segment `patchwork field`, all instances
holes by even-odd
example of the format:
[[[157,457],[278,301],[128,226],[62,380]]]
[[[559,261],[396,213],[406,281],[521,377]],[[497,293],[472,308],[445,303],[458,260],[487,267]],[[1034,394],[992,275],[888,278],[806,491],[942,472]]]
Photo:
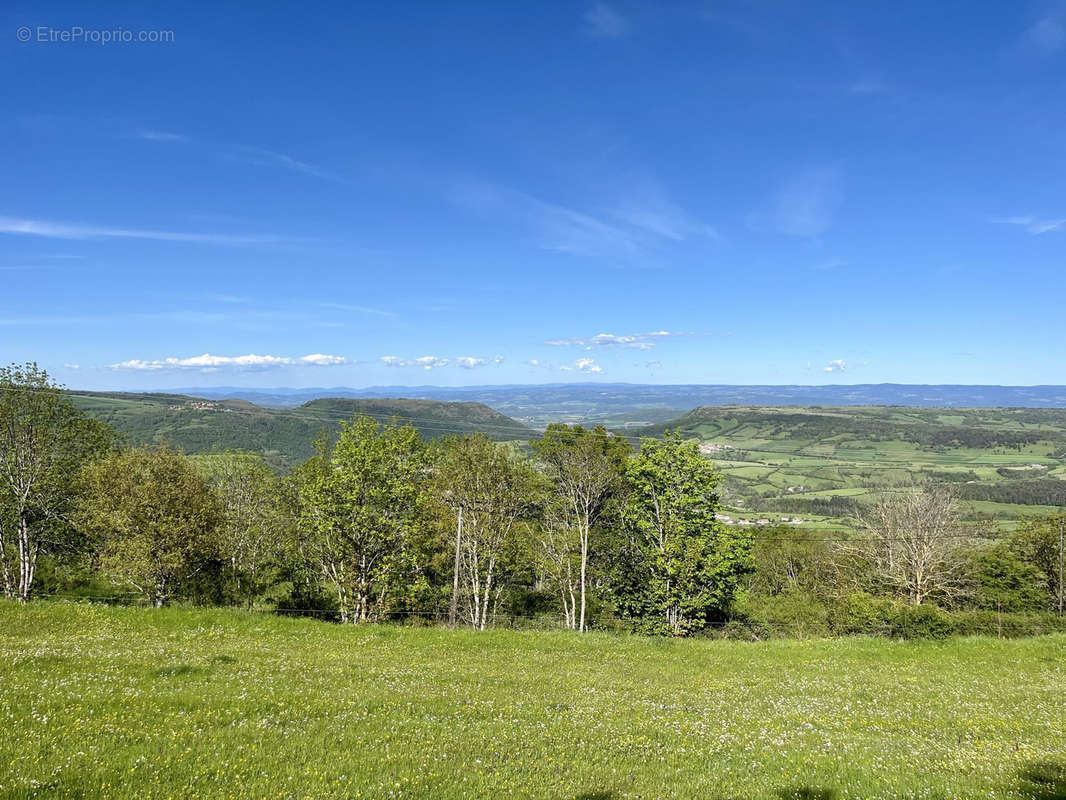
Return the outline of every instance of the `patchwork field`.
[[[923,643],[857,639],[757,643],[658,640],[608,635],[342,626],[221,610],[144,609],[41,603],[22,608],[0,603],[0,798],[332,797],[730,798],[1063,797],[1061,758],[1066,746],[1066,636],[1022,640],[966,639]]]
[[[641,430],[644,435],[659,435],[666,429],[678,430],[686,437],[699,439],[725,475],[724,496],[728,514],[738,518],[800,518],[823,527],[852,527],[860,511],[884,492],[927,480],[952,484],[963,512],[970,521],[994,520],[1003,528],[1010,529],[1023,514],[1048,514],[1066,505],[1066,409],[961,409],[893,407],[700,407],[677,419]]]

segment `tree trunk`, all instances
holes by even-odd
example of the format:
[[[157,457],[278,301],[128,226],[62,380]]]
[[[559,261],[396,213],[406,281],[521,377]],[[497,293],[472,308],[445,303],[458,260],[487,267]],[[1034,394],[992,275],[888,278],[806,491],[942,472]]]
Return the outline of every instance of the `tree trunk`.
[[[453,583],[449,611],[449,627],[454,628],[456,623],[459,587],[460,562],[463,522],[463,508],[461,505],[458,510],[458,518],[455,547],[454,563],[453,568]]]
[[[2,568],[4,584],[4,593],[6,598],[10,600],[14,598],[14,588],[8,556],[7,549],[7,541],[2,531],[0,531],[0,564]]]
[[[580,577],[580,625],[579,630],[586,633],[586,595],[587,573],[588,549],[588,532],[586,527],[581,534],[581,554]]]
[[[29,525],[24,516],[20,518],[18,524],[19,576],[18,597],[19,602],[24,603],[28,601],[32,590],[36,563],[37,549],[31,541]]]

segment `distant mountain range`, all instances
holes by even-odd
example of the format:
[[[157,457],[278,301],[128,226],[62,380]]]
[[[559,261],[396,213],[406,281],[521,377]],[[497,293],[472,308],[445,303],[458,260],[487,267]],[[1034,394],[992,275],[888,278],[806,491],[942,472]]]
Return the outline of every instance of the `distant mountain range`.
[[[617,425],[642,424],[665,421],[698,406],[738,405],[992,407],[1066,408],[1066,386],[917,385],[899,384],[830,385],[820,386],[786,385],[652,385],[613,383],[561,383],[536,385],[498,385],[463,387],[418,386],[414,387],[387,386],[358,389],[348,387],[251,389],[236,387],[200,387],[178,390],[184,394],[213,398],[240,398],[264,406],[283,408],[301,405],[309,400],[326,397],[365,398],[418,398],[431,400],[479,402],[524,423],[537,426],[554,421],[597,421]]]

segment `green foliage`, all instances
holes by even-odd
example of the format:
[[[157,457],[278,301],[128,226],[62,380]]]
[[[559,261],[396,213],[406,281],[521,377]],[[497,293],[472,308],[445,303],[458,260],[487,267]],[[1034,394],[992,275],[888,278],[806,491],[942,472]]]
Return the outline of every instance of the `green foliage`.
[[[441,457],[435,463],[429,490],[441,513],[446,551],[454,548],[452,559],[452,593],[449,620],[454,625],[457,613],[461,613],[475,629],[485,630],[498,607],[501,597],[513,578],[523,575],[530,580],[531,549],[527,524],[535,514],[543,490],[541,478],[526,458],[489,440],[484,434],[473,434],[446,440]]]
[[[641,628],[680,636],[704,628],[711,619],[722,619],[730,607],[742,577],[749,571],[751,535],[719,526],[714,519],[719,502],[716,492],[719,476],[711,462],[703,458],[694,442],[684,442],[674,433],[662,440],[644,440],[640,452],[627,464],[626,477],[628,487],[625,520],[632,532],[633,553],[628,563],[641,578],[635,584],[630,574],[615,582],[615,598],[624,616],[636,617]]]
[[[342,423],[340,436],[330,452],[321,452],[302,475],[299,517],[300,547],[319,574],[335,591],[342,621],[361,621],[380,619],[416,597],[424,585],[409,541],[420,511],[421,498],[420,487],[426,464],[426,452],[417,431],[411,426],[381,426],[368,417],[356,417],[349,423]]]
[[[336,398],[313,400],[295,408],[267,408],[241,400],[209,400],[181,395],[79,392],[70,395],[74,403],[87,413],[114,426],[134,446],[167,444],[192,454],[221,449],[261,452],[275,469],[288,469],[313,455],[312,440],[324,428],[335,438],[339,434],[341,422],[361,413],[383,424],[392,420],[415,427],[427,439],[463,432],[484,431],[489,438],[501,440],[525,440],[532,431],[514,420],[477,402],[456,403],[411,399],[356,399]]]
[[[190,593],[198,573],[211,568],[218,556],[218,529],[224,518],[224,511],[217,496],[188,457],[167,448],[152,449],[130,449],[115,453],[86,467],[80,477],[80,493],[76,519],[79,528],[94,537],[101,570],[113,579],[135,588],[156,606]]]
[[[976,551],[973,557],[973,573],[975,584],[973,603],[979,608],[998,611],[1015,612],[1037,611],[1047,608],[1049,599],[1045,575],[1034,565],[1028,562],[1005,541],[1000,541]]]
[[[78,412],[45,371],[32,364],[0,368],[0,566],[5,596],[27,600],[32,592],[39,556],[61,558],[75,556],[84,550],[83,543],[69,522],[75,491],[73,480],[82,466],[106,452],[113,444],[113,433],[109,427]]]
[[[1063,579],[1066,574],[1066,567],[1064,563],[1066,547],[1066,511],[1040,518],[1029,517],[1024,519],[1019,527],[1010,538],[1011,549],[1040,572],[1047,589],[1049,606],[1062,611],[1066,606],[1066,586]]]
[[[611,435],[601,425],[588,430],[578,425],[551,424],[541,438],[532,442],[533,451],[546,472],[551,486],[546,504],[546,535],[542,540],[547,561],[554,566],[551,576],[558,587],[567,626],[584,632],[588,627],[590,569],[596,569],[596,549],[610,551],[609,537],[603,535],[608,520],[617,519],[621,509],[626,488],[625,471],[630,448],[627,440]]]
[[[291,524],[291,515],[285,501],[280,480],[260,454],[227,450],[193,458],[220,499],[223,509],[223,518],[218,531],[218,554],[224,565],[222,590],[226,598],[250,606],[278,580],[278,569],[284,536]]]

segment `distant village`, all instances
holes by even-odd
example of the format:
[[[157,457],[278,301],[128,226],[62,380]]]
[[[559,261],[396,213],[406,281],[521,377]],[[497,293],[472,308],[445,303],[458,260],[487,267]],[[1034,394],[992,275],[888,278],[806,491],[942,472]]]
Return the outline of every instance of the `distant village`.
[[[768,518],[749,519],[743,518],[734,520],[731,516],[724,514],[719,514],[715,517],[724,524],[746,526],[750,525],[767,526],[776,523]],[[787,524],[796,525],[805,523],[803,518],[783,516],[778,519],[778,524]]]

